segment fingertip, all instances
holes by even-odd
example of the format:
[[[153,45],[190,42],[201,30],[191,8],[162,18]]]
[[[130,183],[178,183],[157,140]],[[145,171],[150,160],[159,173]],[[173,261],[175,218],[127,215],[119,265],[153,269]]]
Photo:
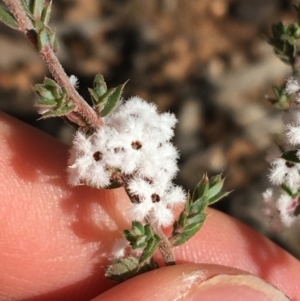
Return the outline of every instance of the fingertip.
[[[100,293],[112,285],[104,276],[104,266],[107,265],[114,241],[122,236],[121,231],[129,225],[128,208],[129,202],[123,189],[111,190],[100,190],[82,186],[73,188],[67,185],[66,170],[68,151],[66,146],[48,135],[5,114],[0,114],[0,139],[1,143],[0,170],[0,198],[1,202],[0,217],[1,236],[0,241],[0,276],[0,300],[21,300],[31,298],[35,296],[51,296],[55,293],[55,300],[86,300]]]
[[[162,268],[133,278],[107,291],[92,301],[137,300],[153,301],[158,300],[181,300],[196,301],[194,300],[209,301],[221,300],[224,301],[241,300],[246,301],[250,300],[263,301],[269,301],[273,300],[282,301],[290,300],[284,294],[274,287],[257,277],[240,270],[218,265],[200,264],[187,264]]]

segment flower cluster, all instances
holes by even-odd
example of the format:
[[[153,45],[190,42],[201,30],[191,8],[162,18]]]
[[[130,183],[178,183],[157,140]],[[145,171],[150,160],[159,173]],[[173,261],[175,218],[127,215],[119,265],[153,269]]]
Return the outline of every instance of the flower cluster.
[[[265,203],[264,213],[271,218],[271,223],[277,230],[280,226],[280,223],[285,226],[290,226],[296,219],[295,210],[299,204],[300,192],[300,86],[298,78],[293,77],[287,80],[285,90],[291,97],[290,109],[283,114],[284,132],[284,139],[283,144],[280,149],[279,147],[271,149],[266,159],[271,163],[271,168],[269,178],[272,184],[281,186],[284,189],[284,193],[275,193],[269,188],[263,195]],[[274,207],[273,199],[277,199]],[[278,198],[274,197],[274,193],[278,195]]]
[[[70,153],[70,158],[68,163],[69,183],[73,185],[85,184],[99,188],[103,188],[118,184],[124,186],[132,201],[131,213],[134,220],[142,221],[145,219],[149,219],[158,226],[169,226],[174,219],[172,208],[185,202],[185,195],[181,187],[176,186],[171,182],[177,172],[177,162],[178,152],[170,142],[174,134],[173,129],[177,121],[174,115],[169,113],[158,114],[156,106],[148,103],[138,97],[134,97],[125,102],[119,104],[110,115],[104,118],[105,124],[91,134],[80,131],[76,133]]]

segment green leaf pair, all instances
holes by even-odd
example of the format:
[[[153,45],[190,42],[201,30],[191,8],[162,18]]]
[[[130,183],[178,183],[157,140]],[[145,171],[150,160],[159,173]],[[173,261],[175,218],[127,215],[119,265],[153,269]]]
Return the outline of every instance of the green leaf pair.
[[[19,26],[17,21],[11,12],[6,9],[2,7],[0,7],[0,21],[1,21],[8,26],[14,29],[18,29]]]
[[[143,273],[150,271],[159,267],[152,259],[142,265],[140,265],[139,259],[135,257],[131,256],[129,256],[131,257],[114,259],[110,265],[106,267],[106,269],[105,276],[113,281],[117,283],[119,283]]]
[[[144,248],[143,252],[139,260],[139,264],[142,265],[148,261],[154,254],[159,245],[161,238],[157,234],[153,232],[153,230],[149,224],[144,225],[137,221],[132,221],[132,230],[124,230],[123,233],[124,237],[128,240],[133,249]]]
[[[208,206],[218,201],[222,198],[229,194],[229,192],[221,192],[225,180],[219,175],[215,176],[209,180],[206,174],[200,182],[196,187],[194,191],[192,196],[188,194],[188,198],[184,209],[181,213],[178,220],[174,222],[173,227],[173,231],[171,236],[169,240],[173,246],[178,246],[183,244],[199,231],[205,221],[206,215],[205,211]]]
[[[121,282],[138,275],[151,270],[155,269],[159,267],[157,263],[153,260],[153,256],[159,245],[161,239],[158,235],[154,233],[150,225],[148,224],[144,225],[137,221],[133,221],[131,230],[124,230],[123,233],[124,237],[128,240],[133,249],[143,248],[143,252],[139,258],[131,256],[124,258],[120,258],[114,259],[110,265],[106,268],[106,272],[105,276],[115,282]]]
[[[274,51],[278,58],[285,63],[291,65],[293,64],[294,56],[295,45],[296,41],[300,38],[300,30],[298,25],[294,23],[290,24],[291,25],[286,26],[281,22],[273,25],[272,28],[272,37],[268,39],[269,44],[273,46]]]
[[[272,98],[266,97],[269,101],[279,109],[285,110],[289,108],[290,107],[291,97],[286,92],[286,86],[284,83],[284,85],[277,87],[278,86],[273,86],[273,90],[276,97],[277,98]]]
[[[44,118],[67,115],[69,113],[74,109],[74,105],[69,101],[69,98],[65,89],[59,86],[56,82],[49,78],[45,78],[44,83],[35,85],[34,88],[35,93],[39,96],[39,99],[35,105],[41,110],[45,111],[40,118]]]
[[[28,16],[31,20],[35,32],[34,36],[31,32],[32,39],[34,39],[35,44],[37,48],[41,53],[45,48],[50,47],[52,48],[54,52],[58,52],[58,43],[56,38],[56,34],[48,26],[51,12],[52,0],[47,6],[46,1],[42,0],[22,0],[23,5],[26,11]]]
[[[23,5],[29,17],[34,21],[38,20],[42,22],[45,26],[49,26],[48,25],[50,18],[52,4],[51,0],[48,5],[47,5],[45,0],[22,0]]]
[[[123,84],[113,88],[107,89],[107,86],[103,76],[99,74],[95,77],[93,85],[93,89],[89,88],[89,92],[95,109],[101,117],[107,116],[116,106],[120,100],[123,89],[126,83]]]

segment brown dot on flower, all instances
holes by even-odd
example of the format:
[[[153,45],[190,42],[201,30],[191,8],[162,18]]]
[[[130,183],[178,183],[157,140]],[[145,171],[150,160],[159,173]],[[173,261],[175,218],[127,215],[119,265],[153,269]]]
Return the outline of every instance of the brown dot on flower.
[[[294,164],[288,161],[287,160],[285,164],[288,168],[292,168],[294,165]]]
[[[150,178],[144,178],[145,181],[150,184],[153,184],[153,180]]]
[[[98,151],[94,153],[93,156],[94,160],[96,161],[100,161],[102,159],[103,155],[100,151]]]
[[[124,152],[126,150],[122,147],[116,147],[118,148],[114,148],[114,153]]]
[[[155,203],[159,202],[160,200],[160,196],[159,195],[154,193],[154,194],[151,195],[152,202]]]
[[[140,149],[142,146],[142,145],[140,141],[134,141],[131,143],[131,147],[136,150]]]

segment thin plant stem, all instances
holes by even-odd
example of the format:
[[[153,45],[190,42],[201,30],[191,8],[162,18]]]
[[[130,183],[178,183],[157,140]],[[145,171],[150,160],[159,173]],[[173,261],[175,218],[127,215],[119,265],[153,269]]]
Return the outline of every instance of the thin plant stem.
[[[83,127],[88,124],[94,128],[97,128],[103,125],[103,121],[97,114],[79,94],[73,85],[72,86],[67,75],[64,70],[57,58],[52,48],[49,46],[45,47],[40,51],[37,50],[49,70],[53,77],[59,85],[65,88],[70,99],[75,107],[72,112],[66,115],[69,120]],[[34,28],[29,18],[26,14],[25,10],[20,1],[16,0],[4,0],[4,1],[11,11],[18,22],[19,26],[19,30],[23,32],[32,43],[36,49],[37,49],[37,45],[36,40],[32,38],[31,32]]]
[[[151,220],[151,217],[147,217],[149,218],[146,218],[146,222],[150,224],[151,227],[158,236],[160,236],[161,240],[160,245],[159,243],[159,248],[163,258],[166,265],[174,265],[176,264],[174,256],[172,249],[172,246],[170,242],[160,227],[156,226]]]

